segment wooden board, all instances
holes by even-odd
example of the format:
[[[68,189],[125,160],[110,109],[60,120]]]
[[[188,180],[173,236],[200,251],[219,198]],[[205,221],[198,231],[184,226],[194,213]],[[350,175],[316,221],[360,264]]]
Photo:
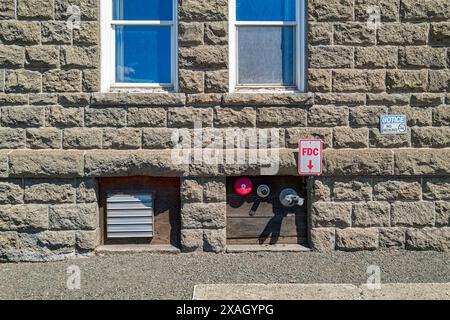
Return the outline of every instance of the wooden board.
[[[169,177],[125,177],[121,178],[100,178],[100,226],[103,233],[102,239],[104,244],[152,244],[154,245],[167,244],[178,246],[180,242],[180,179]],[[134,191],[155,193],[154,208],[154,237],[145,239],[107,239],[105,231],[106,207],[106,201],[107,193],[113,191]]]
[[[245,197],[238,196],[234,193],[233,186],[236,178],[227,178],[227,233],[228,243],[241,244],[258,244],[268,243],[273,244],[280,243],[298,243],[302,244],[306,243],[307,235],[307,226],[306,203],[301,207],[297,206],[289,208],[282,205],[279,200],[279,194],[283,188],[293,188],[298,194],[306,199],[306,187],[303,177],[279,176],[259,176],[250,178],[254,184],[254,191],[249,195]],[[271,188],[271,193],[268,198],[261,198],[257,196],[256,189],[261,184],[266,184]]]

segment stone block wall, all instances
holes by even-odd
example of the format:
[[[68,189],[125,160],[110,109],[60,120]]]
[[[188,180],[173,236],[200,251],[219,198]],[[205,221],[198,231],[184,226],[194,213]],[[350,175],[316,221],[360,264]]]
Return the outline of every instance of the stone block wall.
[[[0,231],[0,252],[5,260],[34,260],[33,256],[51,259],[93,248],[77,242],[79,235],[93,233],[91,222],[84,215],[95,215],[94,199],[79,204],[59,186],[72,184],[75,194],[81,190],[76,183],[111,176],[175,176],[183,178],[182,207],[182,238],[185,251],[223,251],[225,242],[224,201],[225,192],[218,191],[226,176],[260,175],[260,166],[237,164],[178,164],[171,161],[171,152],[177,142],[171,138],[177,134],[181,140],[194,134],[194,122],[202,123],[205,146],[229,129],[279,130],[280,175],[297,175],[297,143],[300,138],[318,138],[324,141],[324,176],[314,180],[310,205],[311,243],[315,248],[346,250],[375,249],[384,247],[427,250],[448,250],[449,236],[446,188],[450,174],[450,7],[447,0],[307,0],[307,90],[303,93],[228,93],[228,0],[179,0],[178,14],[179,22],[179,93],[100,93],[100,49],[99,0],[3,0],[0,4],[0,184],[8,186],[0,195],[1,218]],[[383,114],[405,114],[408,119],[408,134],[399,136],[384,136],[379,133],[379,116]],[[42,204],[39,198],[26,196],[29,181],[41,182],[50,193],[56,188],[62,193]],[[374,30],[367,25],[367,8],[373,5],[380,6],[382,23]],[[81,10],[81,28],[70,29],[67,23],[70,5],[77,5]],[[72,218],[61,217],[61,227],[49,223],[54,206]],[[45,243],[37,238],[48,233],[53,237]],[[67,237],[66,245],[56,244],[61,237]],[[212,188],[215,196],[207,196]]]

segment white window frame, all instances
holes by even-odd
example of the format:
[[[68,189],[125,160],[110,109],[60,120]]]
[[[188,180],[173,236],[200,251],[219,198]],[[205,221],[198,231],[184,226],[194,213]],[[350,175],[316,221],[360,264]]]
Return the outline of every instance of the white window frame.
[[[296,0],[296,20],[293,22],[269,21],[236,21],[236,0],[229,0],[229,49],[230,65],[229,76],[230,92],[267,91],[298,92],[296,91],[305,92],[306,88],[306,15],[305,0]],[[273,85],[268,84],[246,85],[238,84],[238,57],[237,28],[243,26],[288,26],[295,27],[295,68],[294,72],[295,83],[293,86]]]
[[[178,91],[178,45],[177,41],[178,29],[178,0],[172,0],[173,6],[172,20],[146,20],[142,21],[134,20],[113,20],[113,0],[103,0],[100,2],[101,36],[101,92],[139,90],[162,91]],[[171,26],[171,83],[117,83],[115,78],[116,74],[115,69],[115,26]]]

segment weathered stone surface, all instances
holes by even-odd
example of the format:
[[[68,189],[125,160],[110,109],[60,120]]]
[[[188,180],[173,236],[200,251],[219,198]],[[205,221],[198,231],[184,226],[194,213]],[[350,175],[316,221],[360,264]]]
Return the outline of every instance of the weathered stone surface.
[[[31,149],[60,149],[61,147],[62,134],[61,130],[54,128],[31,128],[26,131],[27,146]]]
[[[0,262],[4,259],[8,260],[8,257],[12,254],[18,250],[18,244],[17,233],[15,232],[0,232]]]
[[[70,253],[74,251],[75,243],[75,232],[71,231],[62,231],[64,232],[56,231],[45,231],[38,234],[37,244],[41,247],[47,248],[51,250],[55,254],[65,254]]]
[[[328,1],[324,0],[314,0],[308,2],[308,8],[309,20],[314,19],[321,21],[351,20],[353,15],[353,4],[351,0],[332,0]]]
[[[307,121],[307,112],[304,108],[290,107],[292,108],[284,107],[261,107],[256,109],[256,121],[257,127],[306,127]]]
[[[142,136],[141,129],[137,128],[124,128],[116,129],[118,128],[113,129],[105,128],[103,136],[103,148],[112,149],[140,149],[141,145]]]
[[[392,92],[422,92],[426,90],[427,84],[427,72],[422,70],[388,70],[386,76],[386,85],[387,91]]]
[[[205,94],[191,94],[187,95],[186,101],[186,105],[189,106],[216,106],[221,105],[222,99],[222,95],[217,93],[207,93]]]
[[[51,230],[94,230],[98,228],[99,221],[98,206],[95,202],[91,204],[71,204],[51,205],[49,208],[49,226]]]
[[[180,45],[182,46],[199,45],[203,44],[204,40],[204,24],[200,22],[192,22],[188,23],[180,22],[178,28],[178,40]]]
[[[82,126],[83,122],[83,112],[81,108],[70,108],[58,106],[50,106],[45,109],[46,120],[46,124],[55,127],[73,127]]]
[[[91,94],[82,93],[58,93],[58,103],[62,106],[88,106],[90,103]]]
[[[412,94],[411,97],[411,103],[410,101],[411,106],[417,106],[421,107],[430,106],[437,106],[443,103],[444,103],[444,98],[441,94],[429,93],[418,93],[416,94]]]
[[[204,189],[203,200],[205,203],[220,202],[225,202],[226,200],[226,190],[225,179],[223,178],[205,178],[203,179]]]
[[[100,91],[100,71],[97,69],[84,69],[82,75],[82,88],[84,92],[96,92]]]
[[[400,15],[403,20],[419,21],[420,20],[446,20],[450,19],[450,10],[448,4],[446,0],[430,0],[426,1],[414,0],[405,0],[401,2],[400,11]]]
[[[82,21],[93,20],[98,20],[99,8],[98,2],[95,0],[55,0],[55,19],[67,21],[71,15],[71,11],[68,9],[71,5],[75,5],[79,7],[81,16],[80,17]]]
[[[229,107],[225,108],[219,107],[214,108],[214,125],[217,127],[256,127],[256,110],[251,107]]]
[[[364,105],[366,100],[365,94],[357,93],[316,93],[315,96],[314,103],[320,105],[340,105],[349,106],[360,105]]]
[[[0,206],[0,230],[20,231],[33,230],[38,230],[47,229],[49,225],[47,209],[46,205],[34,205],[4,205]]]
[[[96,128],[69,128],[64,130],[63,141],[63,149],[79,149],[83,150],[90,149],[98,149],[102,148],[102,142],[103,130]]]
[[[377,200],[391,201],[406,200],[421,200],[421,188],[420,181],[414,178],[410,179],[380,179],[382,178],[374,180],[374,199]]]
[[[390,207],[389,203],[385,202],[379,202],[372,201],[368,202],[355,203],[353,207],[352,220],[352,227],[381,227],[390,225],[390,216],[389,218]]]
[[[313,95],[310,94],[298,93],[234,93],[225,94],[223,103],[227,106],[239,106],[248,105],[253,106],[266,105],[270,106],[291,105],[299,105],[297,106],[311,105],[313,101]]]
[[[430,32],[430,44],[435,45],[450,45],[450,22],[443,22],[441,23],[433,23],[429,26],[431,27]]]
[[[423,181],[424,188],[423,195],[424,199],[431,200],[450,200],[450,180],[447,178],[436,178],[432,179],[427,179]]]
[[[367,201],[372,199],[372,187],[370,181],[366,179],[339,179],[334,182],[333,187],[333,200],[338,201]]]
[[[23,129],[4,128],[0,128],[0,149],[16,149],[23,148],[25,145],[25,130]]]
[[[55,9],[53,1],[26,0],[21,0],[17,2],[17,14],[19,18],[28,19],[53,19],[54,11]]]
[[[167,121],[166,120],[166,113],[165,109],[161,108],[143,108],[134,107],[128,108],[127,117],[127,125],[133,127],[162,127],[166,126]]]
[[[313,202],[324,201],[330,201],[331,197],[331,183],[330,179],[323,179],[319,180],[314,180],[312,188],[312,198]]]
[[[310,22],[308,25],[308,40],[310,44],[317,45],[330,45],[332,41],[333,38],[332,25],[331,23],[318,23]]]
[[[67,177],[77,177],[83,175],[83,153],[76,151],[39,151],[35,150],[31,151],[22,151],[18,150],[12,152],[9,156],[9,171],[11,176],[18,177],[44,177],[53,176],[62,178]]]
[[[97,21],[93,22],[90,22],[80,21],[80,25],[79,28],[75,28],[73,31],[73,40],[74,44],[91,45],[95,45],[99,43],[99,28],[100,30],[99,24]]]
[[[228,50],[227,46],[217,46],[203,45],[205,46],[187,47],[183,48],[183,47],[179,49],[179,68],[227,68],[228,64]]]
[[[20,44],[39,44],[41,37],[40,33],[41,31],[40,24],[37,22],[10,21],[9,21],[8,20],[0,22],[0,39],[3,43],[19,45]]]
[[[202,126],[207,127],[212,126],[213,112],[213,108],[202,108],[185,107],[181,108],[172,108],[168,110],[167,117],[167,121],[168,127],[189,127],[193,128],[195,123],[201,124]]]
[[[319,139],[323,141],[323,147],[328,148],[332,147],[332,141],[333,137],[332,133],[332,129],[328,128],[290,128],[286,130],[286,141],[287,147],[298,148],[298,143],[300,139]]]
[[[34,180],[25,180],[25,201],[29,203],[75,203],[75,187],[73,181],[67,180],[47,180],[38,179]]]
[[[433,92],[450,92],[450,70],[446,69],[442,70],[429,70],[429,90]]]
[[[89,127],[122,127],[126,125],[126,110],[122,108],[89,108],[85,110],[85,125]]]
[[[226,248],[226,230],[224,229],[220,229],[216,230],[205,230],[203,235],[204,245],[204,251],[209,252],[213,252],[217,253],[224,252]]]
[[[0,65],[3,67],[16,68],[20,68],[24,66],[25,56],[25,48],[20,46],[12,45],[0,45]]]
[[[87,203],[98,202],[99,198],[98,193],[98,184],[97,180],[93,179],[81,179],[83,180],[78,180],[76,186],[76,199],[77,203]]]
[[[424,23],[422,24],[396,23],[383,23],[378,30],[378,44],[385,45],[417,45],[426,44],[428,37],[428,25]]]
[[[15,0],[3,0],[0,4],[0,19],[13,19],[15,16]]]
[[[417,128],[412,128],[411,139],[412,145],[415,147],[424,147],[441,148],[450,147],[450,128],[446,127],[419,127],[421,128],[415,127]]]
[[[403,150],[395,150],[395,174],[406,175],[424,175],[431,174],[429,175],[448,174],[450,171],[450,163],[448,160],[450,156],[450,149],[444,149],[436,150],[430,149],[408,149]]]
[[[179,93],[94,93],[92,95],[91,104],[97,106],[166,106],[181,106],[185,105],[185,94]]]
[[[14,127],[39,127],[43,126],[44,120],[44,108],[35,106],[31,107],[15,106],[17,107],[7,107],[1,108],[1,121],[3,126]]]
[[[5,105],[9,106],[18,105],[27,105],[29,101],[28,94],[10,94],[0,93],[0,105]]]
[[[177,129],[161,128],[144,128],[143,131],[142,143],[142,147],[148,149],[170,149],[175,147],[177,142],[181,143],[183,139],[182,133],[178,132],[177,135]]]
[[[341,127],[337,127],[333,129],[334,133],[334,148],[367,148],[369,145],[368,140],[368,136],[369,130],[366,128],[357,128]]]
[[[41,92],[41,75],[38,71],[20,70],[7,70],[5,73],[5,92],[10,93],[19,93],[23,92],[27,93],[32,92]]]
[[[398,3],[394,1],[388,0],[355,0],[355,19],[361,21],[368,22],[370,15],[373,11],[368,9],[372,6],[377,6],[380,10],[380,21],[397,21],[399,16],[398,11]]]
[[[332,76],[333,74],[333,90],[337,92],[380,92],[385,91],[385,72],[376,70],[334,70]]]
[[[446,106],[440,106],[434,109],[433,112],[433,125],[438,126],[446,126],[450,125],[450,106],[444,105]]]
[[[399,107],[408,105],[410,101],[410,96],[407,94],[398,94],[376,93],[368,93],[367,96],[367,105],[376,105],[395,106]]]
[[[369,135],[369,141],[371,147],[380,148],[394,148],[409,147],[411,138],[410,129],[407,134],[395,135],[389,135],[381,134],[379,128],[371,128]]]
[[[71,44],[72,38],[72,31],[67,25],[66,21],[42,21],[42,44]]]
[[[406,248],[410,250],[421,250],[446,251],[450,250],[450,228],[425,228],[423,229],[408,229],[406,233]]]
[[[179,69],[179,88],[181,92],[192,93],[200,93],[204,92],[204,85],[205,73],[202,71],[194,71],[186,69]]]
[[[318,46],[316,47],[311,47],[309,51],[309,67],[314,68],[322,69],[337,68],[348,68],[352,66],[353,54],[353,48],[349,47],[339,46],[335,47],[331,46]]]
[[[388,175],[392,174],[394,169],[393,156],[393,152],[388,150],[374,149],[346,150],[335,150],[329,149],[324,151],[324,173],[328,175]]]
[[[433,226],[434,222],[435,214],[434,203],[430,202],[421,201],[419,202],[396,202],[392,205],[391,214],[391,222],[392,226],[418,227]]]
[[[98,228],[97,230],[91,231],[78,231],[75,233],[76,241],[76,246],[79,250],[84,251],[91,251],[95,249],[100,243],[100,233]]]
[[[206,71],[205,74],[205,92],[208,93],[220,93],[220,92],[224,93],[228,92],[229,74],[228,70],[220,70],[218,71]]]
[[[389,248],[389,249],[393,248],[397,249],[404,248],[406,239],[405,240],[406,234],[406,232],[404,228],[380,228],[379,231],[379,244],[380,248]]]
[[[181,187],[181,198],[183,203],[199,203],[203,202],[203,186],[200,178],[187,178],[182,180]]]
[[[334,44],[341,45],[368,45],[375,44],[375,30],[368,27],[366,23],[339,23],[334,25]]]
[[[389,108],[391,114],[402,114],[406,115],[408,124],[410,126],[430,126],[432,123],[432,108],[414,108],[406,106],[393,106]]]
[[[398,61],[398,49],[395,47],[369,47],[355,47],[355,67],[360,68],[374,69],[381,68],[396,68]]]
[[[329,252],[335,250],[335,228],[311,228],[311,246],[313,250],[321,252]]]
[[[399,63],[400,67],[407,68],[442,68],[446,66],[446,52],[444,48],[435,48],[419,46],[413,46],[409,47],[399,48]]]
[[[437,201],[439,202],[435,202],[435,212],[436,210],[435,225],[437,227],[441,227],[450,226],[450,202],[446,201]]]
[[[0,204],[4,205],[5,204],[21,204],[25,201],[23,199],[24,193],[22,186],[22,180],[7,179],[9,180],[0,180]]]
[[[61,65],[65,68],[92,68],[98,66],[99,62],[99,55],[98,48],[94,46],[92,47],[81,47],[69,46],[65,46],[61,48]]]
[[[351,226],[351,215],[352,207],[351,203],[322,202],[312,203],[312,223],[313,227],[332,227],[343,228]]]
[[[217,45],[224,45],[228,43],[228,37],[227,39],[228,31],[228,25],[227,21],[221,21],[219,22],[210,22],[205,24],[205,42],[206,44]]]
[[[335,106],[330,105],[326,106],[314,106],[309,109],[308,116],[308,126],[324,127],[345,126],[349,125],[348,124],[348,119],[349,111],[347,107],[341,106]]]
[[[203,232],[205,232],[201,229],[184,229],[182,230],[181,231],[181,241],[182,251],[187,253],[202,250],[204,241],[203,238]]]
[[[349,228],[345,229],[336,229],[336,249],[346,251],[370,250],[374,250],[378,248],[379,237],[377,229],[369,228],[370,229],[354,228]]]
[[[39,93],[35,94],[30,94],[29,97],[29,104],[32,105],[52,105],[57,104],[57,95],[55,94],[42,93]]]
[[[387,108],[382,106],[362,106],[360,107],[350,108],[349,121],[352,126],[375,126],[379,125],[380,116],[387,113]]]
[[[313,69],[309,68],[308,71],[308,90],[311,91],[323,92],[324,91],[331,91],[331,71],[329,70]]]
[[[208,204],[194,203],[187,203],[183,205],[181,211],[181,219],[182,229],[214,228],[225,228],[226,224],[226,203],[213,203]]]
[[[43,74],[42,87],[44,92],[77,92],[81,91],[81,71],[77,70],[60,70],[56,69],[48,71]]]
[[[184,0],[180,3],[179,12],[179,17],[181,21],[226,21],[228,18],[228,2],[225,0]]]
[[[12,151],[8,150],[0,150],[0,177],[8,177],[9,166],[8,163],[8,154]]]

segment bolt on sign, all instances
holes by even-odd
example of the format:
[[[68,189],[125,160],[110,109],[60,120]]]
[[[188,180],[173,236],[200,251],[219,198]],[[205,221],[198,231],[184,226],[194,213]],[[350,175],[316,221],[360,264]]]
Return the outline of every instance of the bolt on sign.
[[[307,139],[305,140],[299,140],[299,151],[298,162],[299,160],[298,169],[300,175],[322,175],[323,144],[322,140],[314,139]]]

